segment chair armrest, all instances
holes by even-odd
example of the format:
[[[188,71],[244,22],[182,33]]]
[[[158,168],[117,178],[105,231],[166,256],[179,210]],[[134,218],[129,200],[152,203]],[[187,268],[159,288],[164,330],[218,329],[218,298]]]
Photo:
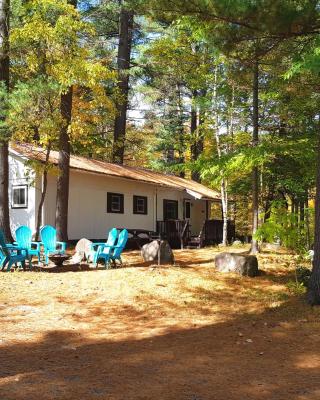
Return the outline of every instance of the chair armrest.
[[[7,249],[12,250],[27,250],[27,249],[16,245],[8,244],[6,245]]]
[[[99,250],[106,248],[113,248],[117,247],[113,245],[101,244],[100,244],[98,249],[101,249]]]
[[[105,243],[99,242],[94,242],[96,243],[92,243],[91,246],[91,250],[94,250],[94,247],[98,246],[102,246],[106,244]]]
[[[115,246],[109,245],[108,245],[104,243],[105,244],[100,244],[97,250],[97,254],[99,255],[105,248],[109,248],[111,249],[115,248]]]
[[[6,243],[6,248],[9,250],[16,250],[21,248],[18,246],[18,242],[17,244],[11,243],[13,244],[9,243]]]
[[[18,246],[11,245],[7,245],[7,249],[11,252],[11,251],[15,251],[19,252],[23,251],[28,252],[28,249]]]

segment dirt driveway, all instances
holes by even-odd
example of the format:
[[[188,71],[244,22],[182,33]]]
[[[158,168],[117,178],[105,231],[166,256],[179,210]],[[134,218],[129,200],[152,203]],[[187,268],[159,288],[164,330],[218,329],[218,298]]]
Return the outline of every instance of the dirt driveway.
[[[261,276],[253,279],[215,273],[212,260],[216,249],[176,251],[177,266],[171,267],[152,267],[141,264],[139,254],[134,251],[125,255],[126,267],[115,270],[66,270],[62,273],[28,272],[0,273],[0,400],[84,400],[105,399],[240,400],[320,400],[320,310],[307,307],[302,297],[289,291],[286,284],[292,278],[293,256],[285,254],[263,254],[259,256],[260,267],[266,272]]]

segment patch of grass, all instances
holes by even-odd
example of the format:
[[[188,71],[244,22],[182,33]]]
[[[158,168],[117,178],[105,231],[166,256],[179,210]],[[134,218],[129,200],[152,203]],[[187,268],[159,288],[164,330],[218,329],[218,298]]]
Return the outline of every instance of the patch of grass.
[[[294,295],[300,296],[306,293],[307,288],[303,282],[299,282],[291,280],[286,285],[290,293]]]
[[[265,303],[274,303],[288,301],[289,297],[288,293],[284,291],[268,291],[258,288],[251,288],[253,289],[249,289],[245,290],[245,294],[249,299],[260,302]]]

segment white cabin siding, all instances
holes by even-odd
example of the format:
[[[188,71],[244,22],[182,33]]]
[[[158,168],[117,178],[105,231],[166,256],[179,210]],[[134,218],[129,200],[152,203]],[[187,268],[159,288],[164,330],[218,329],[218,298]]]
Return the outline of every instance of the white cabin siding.
[[[178,201],[178,219],[184,219],[184,200],[191,200],[191,215],[190,222],[192,235],[198,235],[206,218],[206,201],[195,199],[184,191],[177,190],[161,186],[123,178],[101,175],[82,171],[70,170],[68,235],[70,240],[76,240],[85,237],[92,239],[101,239],[106,237],[108,231],[113,227],[137,229],[156,230],[156,221],[163,221],[163,203],[165,199]],[[10,209],[11,228],[13,232],[19,225],[28,225],[34,233],[36,226],[36,221],[42,186],[42,177],[35,177],[35,173],[26,167],[24,158],[13,153],[10,157],[10,169],[9,184],[10,206],[11,208],[11,185],[28,184],[28,207],[23,209]],[[56,187],[57,177],[49,173],[47,190],[43,210],[43,224],[55,225],[56,195]],[[107,192],[120,193],[124,195],[124,213],[107,213]],[[148,215],[133,214],[133,195],[148,197]]]
[[[35,231],[36,225],[36,209],[39,202],[37,192],[39,189],[40,180],[33,171],[25,166],[25,160],[19,156],[11,154],[9,157],[9,201],[10,221],[11,229],[14,235],[15,230],[21,225],[25,225],[31,228],[32,231]],[[16,185],[27,185],[28,189],[27,191],[28,195],[28,199],[27,208],[12,208],[12,187]]]
[[[178,191],[127,179],[97,175],[80,171],[71,171],[70,176],[68,236],[71,241],[85,237],[92,239],[100,239],[105,238],[108,231],[113,227],[124,227],[130,229],[144,229],[152,231],[156,231],[156,220],[163,220],[163,199],[177,200],[179,205],[179,218],[183,219],[183,199],[190,199],[192,204],[191,211],[191,224],[192,234],[198,234],[205,219],[205,212],[206,206],[204,200],[196,200],[183,191]],[[56,185],[56,177],[51,175],[48,179],[48,188],[44,208],[44,224],[55,225]],[[120,193],[124,195],[124,214],[107,213],[107,192]],[[133,214],[133,195],[139,195],[148,197],[148,215]]]
[[[136,228],[150,230],[155,230],[155,215],[154,211],[155,187],[151,185],[118,178],[102,176],[78,171],[71,171],[70,176],[69,204],[68,215],[68,235],[70,240],[78,239],[82,237],[86,237],[92,239],[100,239],[105,238],[108,231],[113,227],[117,227]],[[56,177],[51,175],[48,180],[48,191],[44,205],[45,224],[49,224],[54,225],[55,215],[56,187]],[[120,193],[124,195],[124,214],[111,213],[107,213],[107,192]],[[133,195],[139,195],[148,197],[148,215],[139,215],[133,214]]]

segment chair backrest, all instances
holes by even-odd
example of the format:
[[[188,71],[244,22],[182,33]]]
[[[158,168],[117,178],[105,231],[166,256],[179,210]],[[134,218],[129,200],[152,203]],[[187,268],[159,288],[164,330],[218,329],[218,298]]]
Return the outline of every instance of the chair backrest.
[[[49,225],[45,225],[47,226],[42,227],[40,231],[40,236],[45,248],[53,250],[56,250],[56,229],[53,227]]]
[[[0,231],[0,259],[4,258],[10,255],[10,253],[7,248],[4,233],[1,229]]]
[[[107,245],[109,246],[113,246],[115,245],[118,238],[118,231],[116,228],[112,228],[109,232],[107,241],[106,242]],[[102,252],[102,253],[107,254],[109,254],[111,250],[111,248],[109,247],[105,247]]]
[[[113,257],[118,258],[119,258],[122,252],[126,245],[128,238],[128,231],[125,229],[123,229],[120,233],[118,239],[117,246],[118,247],[114,250]]]
[[[116,242],[118,237],[118,230],[116,228],[112,228],[109,232],[108,234],[108,238],[106,243],[107,245],[111,245],[111,246],[115,245]]]
[[[18,246],[29,249],[31,248],[32,236],[32,232],[30,228],[26,226],[20,226],[20,227],[16,229],[15,233],[16,237],[16,241],[18,244]]]

